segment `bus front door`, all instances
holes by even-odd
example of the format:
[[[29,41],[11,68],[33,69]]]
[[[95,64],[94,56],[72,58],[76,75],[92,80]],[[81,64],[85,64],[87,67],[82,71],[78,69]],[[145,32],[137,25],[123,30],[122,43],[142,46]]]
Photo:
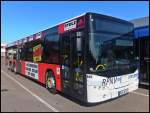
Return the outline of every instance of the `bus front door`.
[[[70,33],[66,33],[62,35],[61,34],[60,41],[60,61],[61,65],[62,85],[62,91],[65,93],[75,97],[76,98],[81,99],[79,100],[83,99],[84,92],[83,77],[83,64],[84,60],[82,52],[83,48],[82,43],[82,37],[79,38],[78,33],[76,32],[68,32]]]

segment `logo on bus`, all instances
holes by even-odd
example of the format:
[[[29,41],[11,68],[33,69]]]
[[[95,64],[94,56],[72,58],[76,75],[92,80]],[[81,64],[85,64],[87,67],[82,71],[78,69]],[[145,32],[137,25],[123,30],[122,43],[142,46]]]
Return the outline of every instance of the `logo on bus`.
[[[113,77],[107,78],[102,80],[102,86],[105,86],[117,83],[118,81],[121,85],[122,81],[122,76],[115,76],[117,77]]]
[[[71,30],[84,27],[85,23],[85,21],[84,16],[82,17],[80,17],[65,23],[59,25],[58,28],[59,33],[63,33],[68,31]]]
[[[73,21],[68,22],[64,24],[64,31],[65,31],[76,28],[77,24],[77,20],[73,20]]]

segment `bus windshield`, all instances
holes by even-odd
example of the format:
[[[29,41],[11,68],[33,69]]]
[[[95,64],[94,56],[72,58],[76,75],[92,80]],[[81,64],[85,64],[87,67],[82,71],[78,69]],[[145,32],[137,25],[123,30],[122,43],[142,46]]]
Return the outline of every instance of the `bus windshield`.
[[[134,60],[135,56],[134,52],[134,48],[132,32],[132,26],[126,25],[124,26],[120,24],[119,25],[115,24],[117,25],[113,24],[115,25],[111,26],[113,28],[122,29],[122,32],[117,31],[108,29],[106,30],[111,32],[105,32],[104,33],[105,29],[99,28],[99,30],[103,30],[103,33],[102,31],[96,32],[97,26],[94,32],[90,32],[89,35],[89,45],[88,60],[88,67],[90,72],[101,72],[111,70],[116,70],[120,71],[121,69],[124,70],[125,70],[123,73],[119,73],[122,74],[129,73],[129,70],[131,74],[131,69],[135,71],[135,67],[134,69],[130,67]],[[128,68],[126,71],[125,68]],[[122,26],[119,26],[120,25]]]
[[[89,46],[88,62],[90,70],[93,71],[105,70],[115,68],[117,69],[118,68],[121,66],[125,66],[130,65],[133,61],[135,57],[134,54],[134,47],[133,40],[129,37],[116,38],[116,36],[112,37],[114,36],[109,34],[95,33],[90,33]]]

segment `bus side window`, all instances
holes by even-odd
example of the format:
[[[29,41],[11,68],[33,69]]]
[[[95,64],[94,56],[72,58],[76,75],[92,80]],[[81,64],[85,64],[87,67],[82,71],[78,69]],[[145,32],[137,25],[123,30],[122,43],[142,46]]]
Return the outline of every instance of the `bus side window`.
[[[47,35],[46,36],[44,42],[43,46],[44,44],[43,51],[43,57],[42,55],[44,62],[49,63],[55,63],[53,64],[57,63],[55,64],[59,63],[59,36],[56,34],[49,34]]]

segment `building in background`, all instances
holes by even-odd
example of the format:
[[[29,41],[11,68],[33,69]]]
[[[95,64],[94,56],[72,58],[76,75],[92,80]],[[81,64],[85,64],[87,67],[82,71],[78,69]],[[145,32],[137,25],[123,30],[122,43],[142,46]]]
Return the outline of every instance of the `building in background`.
[[[149,45],[150,45],[149,38],[149,16],[145,17],[144,17],[132,20],[130,21],[134,24],[135,30],[134,29],[135,33],[135,39],[136,47],[137,55],[139,56],[140,62],[140,84],[148,85],[149,87],[149,69],[150,61],[150,57],[149,50],[150,52]]]
[[[1,57],[5,56],[6,48],[6,44],[2,43],[1,44]]]

